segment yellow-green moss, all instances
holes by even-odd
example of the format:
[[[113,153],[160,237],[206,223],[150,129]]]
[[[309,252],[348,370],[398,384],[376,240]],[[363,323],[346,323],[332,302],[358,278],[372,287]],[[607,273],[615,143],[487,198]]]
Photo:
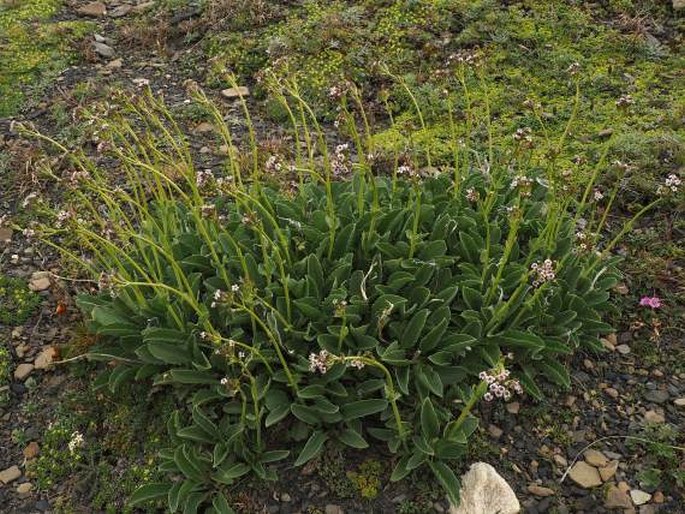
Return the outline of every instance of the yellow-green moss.
[[[50,21],[61,5],[61,0],[0,0],[0,59],[0,116],[11,116],[19,110],[29,94],[28,88],[43,86],[77,58],[73,43],[82,38],[93,29],[93,23],[76,21]]]

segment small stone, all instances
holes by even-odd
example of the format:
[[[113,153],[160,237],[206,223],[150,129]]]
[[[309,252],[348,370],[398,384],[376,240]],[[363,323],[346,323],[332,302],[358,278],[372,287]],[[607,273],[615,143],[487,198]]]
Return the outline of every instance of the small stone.
[[[630,491],[630,496],[635,505],[642,505],[648,502],[652,497],[652,495],[643,491],[636,489]]]
[[[49,289],[51,284],[50,277],[49,273],[44,271],[40,271],[33,273],[29,282],[29,288],[31,291],[38,292],[43,291]]]
[[[122,58],[118,58],[111,61],[105,65],[105,68],[112,70],[114,69],[118,69],[122,68],[123,64]]]
[[[204,146],[200,148],[199,153],[202,154],[210,154],[211,152],[211,151],[210,147],[206,146]]]
[[[96,17],[100,17],[105,16],[107,12],[106,7],[103,3],[99,2],[91,2],[77,9],[78,14],[85,16]]]
[[[287,493],[283,493],[280,497],[280,501],[283,502],[287,503],[292,501],[292,497]]]
[[[35,365],[28,363],[22,363],[17,366],[14,372],[14,376],[15,380],[24,381],[33,370]]]
[[[604,338],[603,337],[600,341],[605,348],[610,351],[615,351],[615,345],[611,343],[608,339]]]
[[[665,422],[665,416],[661,413],[654,410],[648,410],[644,416],[644,420],[649,423],[656,423],[660,424]]]
[[[673,9],[676,11],[685,9],[685,0],[672,0]]]
[[[94,49],[96,53],[102,57],[106,58],[110,58],[114,56],[115,52],[113,48],[106,44],[97,42],[92,43]]]
[[[440,513],[444,513],[445,511],[445,509],[441,503],[437,502],[436,501],[433,505],[433,510],[436,512]]]
[[[601,452],[597,450],[592,449],[588,449],[584,454],[585,461],[593,466],[598,467],[602,467],[607,465],[609,461],[605,455]]]
[[[334,504],[327,504],[324,509],[325,513],[326,514],[344,514],[344,513],[343,509],[339,506]]]
[[[627,482],[624,481],[620,481],[617,485],[617,486],[622,492],[627,493],[630,491],[630,487]]]
[[[621,490],[620,488],[612,484],[607,490],[604,506],[609,509],[616,509],[618,508],[627,509],[632,507],[632,503],[630,498],[626,492]]]
[[[611,333],[606,336],[606,340],[612,345],[615,347],[616,346],[618,342],[616,333]]]
[[[610,388],[606,388],[604,391],[607,395],[615,399],[616,398],[618,398],[619,394],[619,393],[615,388],[609,387]]]
[[[594,369],[594,363],[589,359],[584,359],[583,364],[586,369],[590,370]]]
[[[616,351],[624,355],[631,353],[631,351],[630,347],[626,344],[621,344],[617,346],[616,347]]]
[[[213,131],[215,127],[211,123],[205,122],[201,123],[195,127],[194,132],[197,133],[206,133],[211,132]]]
[[[664,494],[660,491],[656,491],[653,495],[652,499],[654,503],[660,504],[664,502],[665,500]]]
[[[618,468],[619,460],[613,460],[604,466],[599,468],[599,473],[602,480],[606,482],[614,476]]]
[[[656,389],[654,390],[648,390],[644,395],[644,397],[647,401],[659,404],[666,402],[669,398],[669,393],[665,390]]]
[[[555,491],[553,489],[545,487],[535,484],[530,484],[527,489],[530,493],[536,496],[542,497],[546,497],[554,495]]]
[[[0,227],[0,243],[10,243],[11,241],[13,232],[11,228],[5,227]]]
[[[607,128],[598,132],[597,135],[600,138],[604,139],[610,137],[613,133],[613,129],[611,128]]]
[[[133,6],[132,11],[135,13],[141,13],[151,8],[155,5],[155,1],[150,1],[142,3],[141,3],[137,5]]]
[[[496,439],[500,438],[503,434],[503,430],[500,428],[492,424],[490,424],[488,428],[488,432],[490,436]]]
[[[119,18],[125,16],[131,12],[132,10],[132,6],[128,4],[122,4],[115,8],[110,14],[111,17],[115,18]]]
[[[33,487],[31,483],[27,482],[18,485],[16,491],[19,495],[26,495],[31,491]]]
[[[21,477],[22,474],[18,466],[15,465],[8,468],[3,471],[0,471],[0,481],[4,484],[8,484]]]
[[[41,351],[41,352],[36,358],[34,362],[35,369],[46,369],[52,365],[52,363],[58,355],[58,351],[54,346],[49,346]]]
[[[597,469],[583,461],[578,461],[571,469],[568,476],[576,483],[582,487],[587,489],[589,488],[596,487],[602,484],[601,478]]]
[[[24,457],[28,460],[35,458],[38,455],[39,451],[39,446],[37,442],[33,441],[29,443],[23,451]]]
[[[521,506],[509,484],[503,479],[491,465],[481,462],[472,464],[467,473],[462,476],[460,495],[461,501],[458,506],[450,505],[449,514],[491,514],[496,512],[500,514],[515,514],[520,512]]]
[[[520,403],[518,402],[511,402],[506,404],[506,410],[511,414],[518,414],[520,410]]]
[[[243,85],[238,87],[230,88],[222,90],[221,93],[225,98],[232,99],[249,96],[250,94],[249,89]]]
[[[553,457],[554,462],[559,466],[562,467],[566,467],[568,464],[566,458],[559,454],[555,454]]]
[[[38,511],[43,512],[47,511],[50,507],[49,502],[46,500],[40,500],[36,502],[34,506]]]

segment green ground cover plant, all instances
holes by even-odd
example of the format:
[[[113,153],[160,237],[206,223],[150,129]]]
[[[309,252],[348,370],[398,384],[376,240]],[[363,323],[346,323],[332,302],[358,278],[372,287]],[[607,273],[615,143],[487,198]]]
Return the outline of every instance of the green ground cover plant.
[[[24,1],[2,0],[0,4],[0,88],[0,116],[5,117],[15,115],[24,104],[27,98],[26,94],[32,87],[38,91],[44,88],[65,68],[77,59],[74,43],[84,37],[93,27],[93,23],[81,21],[65,21],[47,22],[55,15],[62,4],[61,0],[28,0]]]
[[[113,391],[133,380],[145,380],[168,391],[179,405],[168,417],[169,447],[160,452],[160,470],[177,479],[144,485],[131,498],[132,506],[163,498],[167,509],[193,511],[204,505],[216,512],[231,512],[230,491],[247,474],[274,480],[281,459],[300,467],[331,445],[361,449],[384,443],[394,464],[391,480],[399,480],[424,467],[430,470],[455,503],[460,486],[450,463],[465,457],[478,420],[472,413],[478,402],[509,398],[524,391],[540,399],[549,384],[569,388],[570,380],[564,363],[576,350],[602,351],[598,336],[613,330],[601,318],[609,309],[609,290],[617,283],[616,260],[609,253],[634,219],[614,238],[603,237],[607,209],[596,208],[604,196],[594,188],[603,157],[589,177],[571,177],[555,160],[574,121],[572,114],[560,139],[545,141],[554,152],[547,161],[530,167],[530,132],[517,131],[510,149],[493,151],[486,168],[452,124],[452,167],[432,168],[429,150],[390,154],[389,165],[379,166],[373,131],[354,85],[333,93],[340,106],[340,134],[352,142],[330,148],[314,114],[295,83],[272,80],[270,92],[289,116],[295,138],[293,155],[262,155],[244,102],[247,147],[230,152],[223,171],[196,170],[187,141],[162,102],[146,94],[111,106],[106,118],[93,117],[103,151],[121,165],[115,174],[76,152],[72,158],[72,205],[36,231],[97,280],[101,293],[81,295],[79,303],[99,339],[87,356],[118,364],[103,371],[96,385]],[[211,114],[227,148],[233,148],[233,137],[219,110],[200,93],[194,100]],[[669,176],[660,194],[672,197],[674,178]],[[415,97],[410,86],[399,81],[409,98]],[[609,207],[617,194],[607,192]],[[641,215],[661,199],[644,206]]]
[[[30,317],[41,302],[41,297],[37,294],[29,289],[27,282],[21,279],[2,275],[0,278],[0,323],[11,325],[19,325],[23,323]]]

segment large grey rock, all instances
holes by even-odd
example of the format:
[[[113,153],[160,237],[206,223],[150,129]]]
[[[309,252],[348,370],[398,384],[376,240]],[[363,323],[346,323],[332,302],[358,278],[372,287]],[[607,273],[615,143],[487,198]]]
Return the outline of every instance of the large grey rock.
[[[497,472],[492,466],[486,463],[480,462],[472,465],[467,473],[463,475],[461,481],[462,485],[460,493],[461,501],[458,506],[450,505],[449,514],[516,514],[520,512],[520,505],[511,487]]]

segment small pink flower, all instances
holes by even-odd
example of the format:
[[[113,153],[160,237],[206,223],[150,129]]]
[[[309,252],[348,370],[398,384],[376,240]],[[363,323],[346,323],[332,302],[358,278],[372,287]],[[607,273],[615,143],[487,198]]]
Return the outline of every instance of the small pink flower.
[[[639,303],[641,307],[642,306],[648,307],[652,309],[656,309],[660,308],[662,304],[660,298],[655,296],[651,297],[646,296],[642,297]]]

